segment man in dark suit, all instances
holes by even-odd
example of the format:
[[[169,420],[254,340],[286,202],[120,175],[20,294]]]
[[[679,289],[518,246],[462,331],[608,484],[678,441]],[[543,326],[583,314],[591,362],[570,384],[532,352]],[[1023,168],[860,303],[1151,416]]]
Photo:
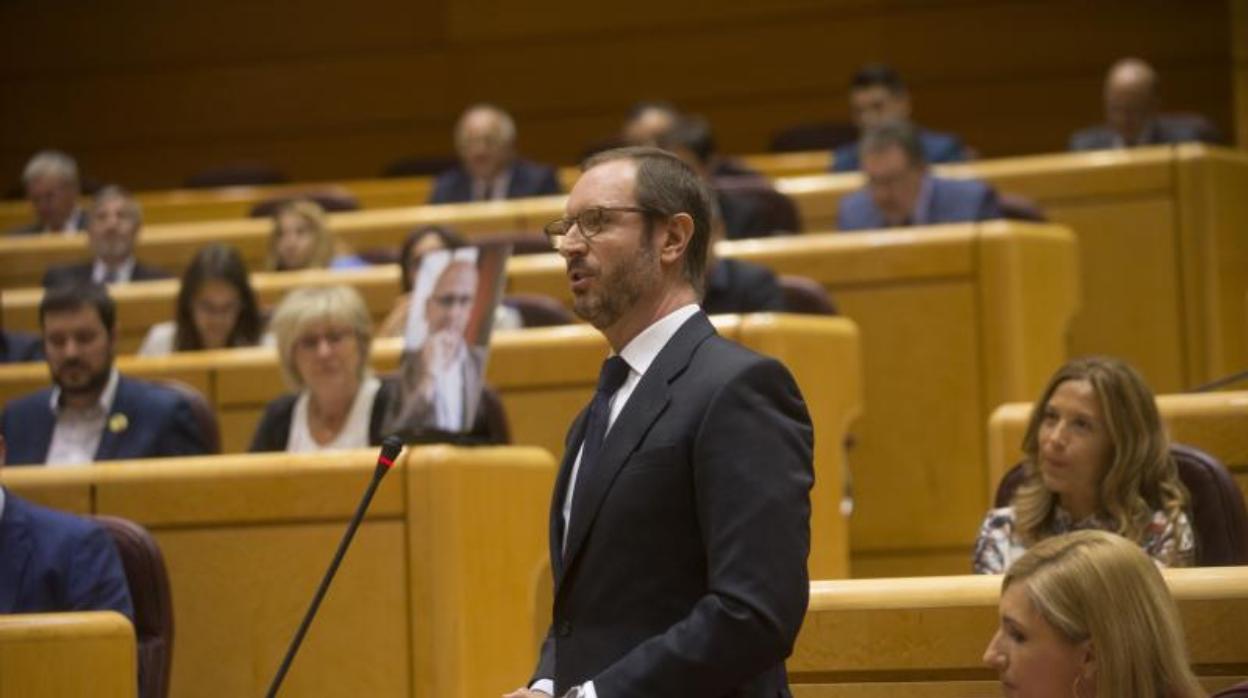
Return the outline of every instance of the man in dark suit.
[[[867,187],[845,197],[839,204],[837,227],[841,230],[870,230],[891,227],[977,221],[1001,217],[997,194],[991,187],[982,181],[945,179],[931,176],[914,128],[903,122],[890,122],[867,132],[860,143],[864,173],[867,179]]]
[[[897,72],[887,65],[869,64],[859,69],[852,78],[849,93],[851,116],[861,134],[884,123],[910,120],[911,106],[907,87]],[[916,127],[916,136],[925,160],[930,163],[960,162],[967,159],[967,151],[961,139],[955,135]],[[833,153],[832,172],[843,172],[861,169],[859,141],[839,146]]]
[[[588,161],[566,204],[567,217],[549,225],[546,232],[565,261],[577,314],[603,332],[614,353],[604,364],[595,398],[570,428],[552,502],[550,540],[554,585],[552,622],[531,684],[508,695],[639,696],[788,696],[784,662],[791,650],[807,605],[812,428],[800,391],[784,366],[720,337],[697,306],[709,237],[708,194],[698,176],[672,154],[647,147],[604,152]]]
[[[134,252],[142,222],[141,208],[136,200],[120,187],[108,186],[100,190],[94,198],[88,216],[87,238],[92,259],[87,262],[51,267],[45,273],[41,284],[46,288],[61,285],[78,285],[90,283],[107,284],[167,278],[171,275],[162,270],[142,264],[135,257]]]
[[[454,141],[462,164],[437,176],[429,202],[433,204],[499,200],[559,194],[561,190],[555,168],[517,158],[515,154],[516,127],[514,121],[508,113],[495,106],[482,104],[468,108],[457,122]]]
[[[74,234],[86,227],[86,217],[77,204],[81,191],[77,165],[74,159],[61,151],[46,150],[35,154],[28,162],[24,169],[22,178],[27,197],[35,213],[36,221],[9,231],[17,235],[48,233]]]
[[[94,461],[199,454],[208,453],[206,440],[193,416],[189,403],[172,389],[120,376],[113,365],[115,306],[101,285],[58,286],[46,291],[40,306],[40,320],[46,358],[54,385],[6,404],[0,423],[0,430],[7,443],[10,464],[86,465]]]
[[[1158,113],[1158,80],[1155,70],[1146,62],[1137,58],[1127,58],[1114,63],[1109,72],[1104,85],[1105,124],[1084,129],[1073,134],[1070,140],[1070,151],[1081,151],[1197,141],[1218,142],[1220,138],[1209,122],[1201,117],[1193,115],[1162,115]]]
[[[88,519],[48,509],[23,500],[0,486],[0,614],[98,610],[116,610],[134,621],[133,605],[122,565],[112,538],[102,527]],[[4,463],[4,440],[0,437],[0,464]]]

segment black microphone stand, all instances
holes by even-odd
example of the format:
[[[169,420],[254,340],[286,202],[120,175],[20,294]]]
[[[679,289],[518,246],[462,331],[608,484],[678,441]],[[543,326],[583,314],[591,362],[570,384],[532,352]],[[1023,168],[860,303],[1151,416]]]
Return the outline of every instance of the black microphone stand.
[[[394,436],[385,438],[373,476],[341,540],[330,565],[325,574],[275,676],[272,680],[266,693],[266,698],[274,698],[297,652],[349,546],[384,475],[392,466],[403,446],[402,440]]]

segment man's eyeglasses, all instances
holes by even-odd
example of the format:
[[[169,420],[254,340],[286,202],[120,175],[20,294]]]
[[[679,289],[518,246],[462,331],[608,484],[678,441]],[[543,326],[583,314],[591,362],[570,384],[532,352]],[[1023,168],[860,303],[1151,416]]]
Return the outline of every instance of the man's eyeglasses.
[[[611,214],[618,212],[634,212],[652,216],[663,215],[658,211],[651,208],[632,206],[598,206],[584,209],[575,215],[554,220],[544,226],[544,232],[553,247],[558,249],[574,224],[579,230],[581,237],[587,241],[604,231],[611,220]]]

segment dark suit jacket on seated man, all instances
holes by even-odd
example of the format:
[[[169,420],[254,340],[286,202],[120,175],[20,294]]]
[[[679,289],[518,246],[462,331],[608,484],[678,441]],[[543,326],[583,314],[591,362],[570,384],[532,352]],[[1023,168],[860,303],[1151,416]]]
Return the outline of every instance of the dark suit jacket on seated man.
[[[1106,79],[1103,93],[1106,122],[1102,125],[1083,129],[1073,134],[1070,140],[1070,150],[1075,151],[1121,148],[1150,145],[1199,141],[1217,142],[1221,139],[1209,121],[1194,115],[1165,115],[1158,113],[1158,78],[1152,67],[1141,59],[1127,58],[1116,62],[1111,68]]]
[[[10,464],[74,465],[104,460],[202,454],[209,450],[187,401],[170,388],[120,376],[113,365],[113,334],[115,327],[115,307],[102,286],[89,285],[77,287],[56,287],[45,292],[40,311],[44,348],[54,386],[9,402],[0,418],[0,428],[7,443]]]
[[[867,179],[867,187],[844,198],[838,212],[838,229],[843,230],[867,230],[901,226],[980,221],[997,218],[1001,215],[996,193],[988,184],[979,181],[944,179],[930,175],[913,129],[902,121],[883,125],[867,133],[861,142],[863,172]]]
[[[566,205],[567,216],[546,229],[565,261],[577,314],[603,332],[615,354],[604,365],[595,398],[570,428],[551,507],[550,544],[554,583],[552,621],[531,686],[509,695],[694,696],[788,696],[784,665],[802,621],[809,593],[807,573],[813,435],[809,416],[795,381],[782,364],[719,337],[697,304],[709,235],[709,195],[697,175],[673,155],[646,147],[603,153],[589,160]]]
[[[429,201],[433,204],[497,200],[558,194],[561,190],[556,171],[551,167],[516,158],[514,149],[516,134],[514,122],[507,113],[496,107],[482,104],[474,106],[465,111],[456,126],[455,141],[461,165],[437,176]]]
[[[88,214],[87,238],[92,257],[90,261],[48,268],[41,283],[46,288],[61,285],[73,285],[89,283],[122,283],[171,277],[167,272],[142,264],[135,259],[134,252],[142,222],[142,214],[138,202],[125,191],[114,186],[104,188],[95,196]]]
[[[134,611],[123,568],[112,538],[102,527],[88,519],[48,509],[23,500],[4,488],[0,488],[0,614],[98,610],[115,610],[133,620]]]

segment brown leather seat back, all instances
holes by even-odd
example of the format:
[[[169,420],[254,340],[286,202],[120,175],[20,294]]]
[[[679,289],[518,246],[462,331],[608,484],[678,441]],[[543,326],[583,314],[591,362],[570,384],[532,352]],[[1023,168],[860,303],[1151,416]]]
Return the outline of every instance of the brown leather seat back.
[[[190,385],[174,379],[160,379],[153,382],[178,392],[189,404],[194,418],[204,438],[210,454],[221,454],[221,443],[220,428],[215,410],[202,393]]]
[[[821,284],[807,277],[791,275],[780,275],[777,279],[783,293],[785,311],[794,313],[822,315],[837,315],[838,311],[830,296]]]
[[[549,296],[533,293],[516,293],[504,296],[502,300],[503,304],[516,310],[521,316],[523,327],[543,327],[573,324],[575,319],[571,312],[559,301]]]
[[[133,602],[137,645],[140,698],[165,698],[168,692],[174,632],[174,624],[170,585],[162,554],[154,538],[146,529],[126,519],[102,515],[93,517],[112,537],[120,556]]]

